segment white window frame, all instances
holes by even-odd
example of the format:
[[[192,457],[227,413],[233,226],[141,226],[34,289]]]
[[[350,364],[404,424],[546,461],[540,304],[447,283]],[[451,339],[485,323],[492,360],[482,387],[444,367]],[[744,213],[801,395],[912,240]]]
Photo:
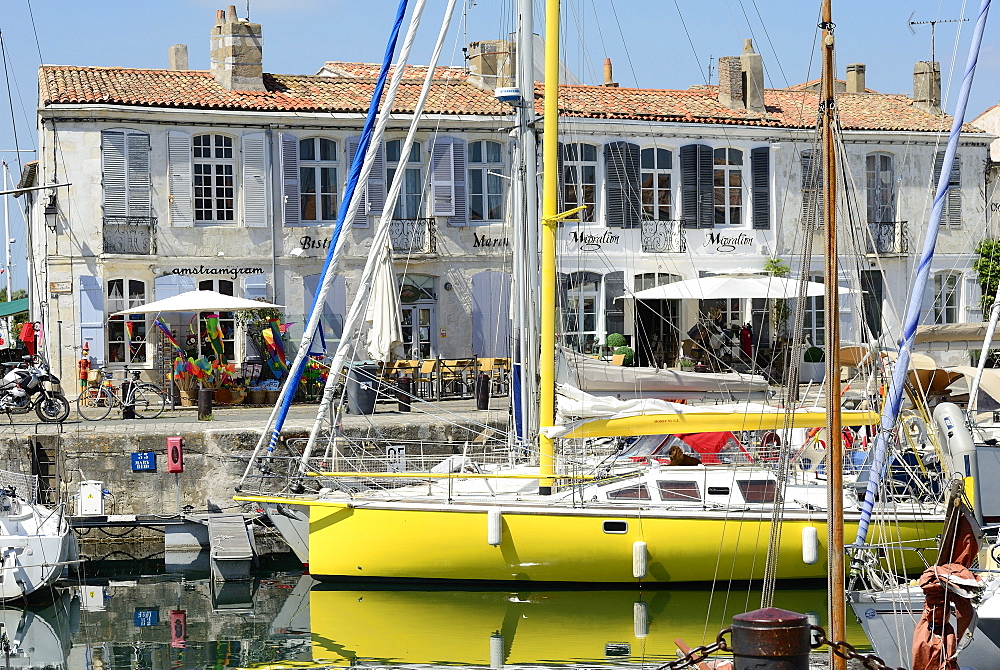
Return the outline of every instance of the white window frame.
[[[504,209],[506,190],[506,168],[504,160],[504,144],[495,140],[481,139],[469,141],[466,148],[467,154],[467,180],[468,218],[470,225],[483,225],[502,222],[504,218]],[[495,146],[498,159],[490,161],[487,146]],[[476,218],[476,210],[473,203],[477,198],[480,202],[479,210],[483,215]],[[478,147],[481,160],[473,161],[473,147]],[[476,192],[475,176],[480,179],[481,192]]]
[[[566,289],[566,307],[563,313],[563,338],[565,346],[585,354],[599,354],[602,340],[603,316],[603,276],[592,277],[588,274],[583,277],[570,276]],[[585,306],[588,300],[593,300],[593,308],[589,310]],[[595,287],[584,290],[583,286],[594,283]],[[571,316],[575,319],[574,324],[569,323]],[[588,318],[592,319],[592,324],[587,323]],[[573,330],[568,327],[575,324]],[[584,278],[588,281],[580,281]]]
[[[939,272],[934,275],[934,299],[933,312],[935,324],[955,324],[960,322],[960,308],[961,274],[953,272]]]
[[[146,315],[119,315],[108,317],[105,332],[106,360],[109,366],[118,369],[125,367],[140,369],[149,369],[154,364],[150,355],[149,338],[149,321]],[[123,310],[141,306],[148,302],[152,286],[150,281],[126,277],[110,277],[104,283],[105,306],[105,314],[113,315]],[[127,337],[125,323],[133,323],[133,334]],[[135,284],[142,287],[141,295],[132,292]],[[121,292],[116,296],[111,295],[116,284]],[[121,355],[112,354],[119,351]]]
[[[895,162],[893,154],[886,152],[872,152],[867,154],[865,159],[866,209],[868,223],[884,223],[895,222],[897,217],[897,186],[895,178]]]
[[[804,334],[809,337],[812,345],[822,347],[825,343],[827,324],[825,308],[825,296],[807,296],[804,300],[805,307],[803,321]],[[823,275],[812,275],[808,281],[823,282]],[[822,325],[817,325],[817,321],[822,321]]]
[[[414,140],[407,159],[404,183],[393,213],[393,218],[399,220],[423,218],[423,193],[424,189],[423,160],[423,147],[421,142]],[[399,139],[385,141],[386,186],[387,190],[391,186],[400,158],[400,154],[404,141]]]
[[[339,183],[341,146],[338,140],[323,136],[312,136],[298,139],[298,150],[300,214],[299,223],[303,225],[314,225],[331,224],[336,222],[340,203]],[[330,142],[333,148],[333,159],[321,159],[323,142]],[[326,170],[332,170],[332,177],[329,181],[329,191],[322,190],[323,186],[322,173]],[[323,216],[322,200],[326,198],[333,198],[329,211],[329,216]],[[308,143],[312,144],[313,159],[304,158],[303,147]],[[311,173],[314,190],[306,192],[306,176]],[[312,199],[312,217],[308,216],[310,210],[307,204]]]
[[[562,168],[564,209],[568,210],[583,205],[587,205],[586,209],[582,210],[575,215],[582,223],[593,223],[599,218],[597,214],[599,186],[601,182],[600,167],[600,146],[584,142],[564,143],[562,149]],[[593,151],[593,160],[583,158],[584,147]],[[592,170],[593,180],[584,180],[584,173]],[[591,192],[588,198],[588,188]]]
[[[714,226],[728,228],[744,226],[748,211],[749,199],[746,192],[747,184],[745,169],[747,164],[744,150],[729,146],[713,148],[713,182]],[[734,193],[738,199],[738,203],[732,204]],[[738,184],[731,183],[734,177],[738,178]],[[733,162],[737,157],[739,162]]]
[[[199,225],[237,225],[237,169],[239,142],[232,135],[211,132],[192,135],[192,177],[194,222]],[[220,177],[228,177],[230,184],[221,186],[229,189],[228,198],[225,194],[220,198],[217,190],[220,186],[215,182]],[[206,175],[210,178],[207,185],[198,183]],[[210,138],[207,146],[200,144],[199,139]],[[207,148],[209,156],[197,154],[204,154]],[[208,171],[199,174],[200,169]],[[208,188],[207,195],[202,189]],[[209,217],[204,216],[205,212],[209,212]]]
[[[650,146],[640,149],[640,186],[643,220],[652,221],[671,221],[676,219],[676,200],[674,192],[675,183],[673,151],[662,147]],[[659,202],[665,193],[667,202],[663,204]],[[667,179],[665,185],[661,183],[663,178]]]

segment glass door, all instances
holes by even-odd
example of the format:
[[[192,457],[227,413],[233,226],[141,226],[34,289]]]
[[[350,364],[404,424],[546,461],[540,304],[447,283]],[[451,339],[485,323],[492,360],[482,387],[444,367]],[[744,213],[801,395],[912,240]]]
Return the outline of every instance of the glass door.
[[[404,356],[407,359],[431,359],[435,357],[435,349],[433,336],[435,323],[435,312],[433,304],[414,304],[401,306],[401,320]]]

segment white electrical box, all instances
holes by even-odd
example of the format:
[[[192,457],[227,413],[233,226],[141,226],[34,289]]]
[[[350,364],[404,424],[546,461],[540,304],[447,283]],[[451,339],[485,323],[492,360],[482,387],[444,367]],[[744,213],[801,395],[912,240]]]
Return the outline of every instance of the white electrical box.
[[[104,482],[95,480],[85,480],[80,483],[76,512],[77,516],[102,516],[105,514],[104,505]]]
[[[81,604],[84,611],[89,612],[98,612],[105,611],[105,588],[102,586],[84,586],[81,591]]]

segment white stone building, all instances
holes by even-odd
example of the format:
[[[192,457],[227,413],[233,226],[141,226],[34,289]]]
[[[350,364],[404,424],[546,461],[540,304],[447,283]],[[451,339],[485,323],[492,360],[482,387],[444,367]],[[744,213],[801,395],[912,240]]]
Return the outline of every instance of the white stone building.
[[[378,66],[330,61],[314,76],[263,73],[260,25],[220,14],[213,29],[212,70],[189,70],[185,52],[174,47],[170,70],[43,65],[39,73],[39,163],[22,184],[72,183],[69,187],[29,194],[32,317],[43,323],[47,356],[69,379],[85,341],[96,363],[163,371],[163,357],[150,319],[108,318],[118,310],[197,287],[279,302],[295,334],[310,306]],[[763,302],[730,301],[698,306],[660,300],[634,309],[624,293],[709,273],[760,272],[772,257],[796,267],[803,248],[803,203],[818,192],[809,172],[818,98],[810,84],[783,90],[763,90],[760,58],[748,48],[741,57],[720,59],[720,85],[664,90],[575,85],[560,89],[562,205],[590,205],[581,222],[563,224],[560,239],[564,341],[590,353],[612,332],[623,332],[648,362],[653,339],[665,342],[669,359],[701,313],[721,309],[725,323],[749,323],[769,337]],[[492,97],[495,42],[487,49],[473,47],[470,69],[440,67],[407,173],[393,237],[409,356],[416,358],[505,355],[511,228],[506,204],[512,111]],[[847,298],[841,314],[847,339],[894,338],[930,208],[931,179],[950,121],[936,110],[933,67],[917,75],[918,100],[865,90],[863,66],[853,66],[837,100],[844,132],[843,153],[852,183],[853,234],[845,233],[845,277],[860,269],[866,293]],[[993,136],[971,129],[964,133],[927,305],[931,321],[979,320],[978,283],[970,268],[975,241],[985,236],[987,146]],[[335,337],[364,262],[425,68],[416,67],[406,74],[361,214],[347,227],[348,254],[325,310],[326,336]],[[202,347],[197,317],[163,315],[184,346]],[[815,299],[807,307],[807,330],[817,344],[823,340],[823,311]],[[238,327],[226,320],[227,354],[238,361],[248,354]],[[821,269],[818,238],[810,276]]]

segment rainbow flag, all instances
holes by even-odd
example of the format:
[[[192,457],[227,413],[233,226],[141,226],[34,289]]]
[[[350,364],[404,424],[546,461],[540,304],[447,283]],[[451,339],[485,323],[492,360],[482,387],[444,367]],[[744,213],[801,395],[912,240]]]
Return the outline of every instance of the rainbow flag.
[[[281,337],[281,328],[277,319],[272,319],[269,324],[269,328],[262,331],[262,335],[270,356],[267,365],[276,373],[280,373],[288,370],[285,354]]]
[[[172,334],[168,326],[159,317],[154,320],[154,324],[161,332],[165,338],[172,346],[179,355],[184,356],[185,352]]]
[[[219,318],[217,314],[211,314],[205,318],[206,328],[206,332],[209,342],[219,361],[225,363],[226,361],[222,340],[224,335],[219,322]]]

